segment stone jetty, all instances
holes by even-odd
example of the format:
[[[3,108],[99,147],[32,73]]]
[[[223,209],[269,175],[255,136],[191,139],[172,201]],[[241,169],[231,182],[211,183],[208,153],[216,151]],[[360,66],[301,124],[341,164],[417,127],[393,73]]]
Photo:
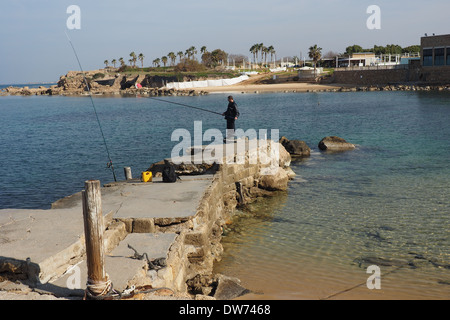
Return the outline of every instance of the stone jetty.
[[[122,292],[153,288],[152,293],[140,294],[140,299],[218,299],[231,297],[223,286],[231,281],[233,289],[240,288],[237,283],[224,275],[213,275],[213,263],[221,259],[222,250],[221,239],[223,226],[230,220],[236,207],[286,189],[292,174],[290,167],[291,156],[280,143],[266,140],[262,143],[251,144],[247,139],[244,150],[237,148],[237,143],[218,146],[233,151],[224,153],[224,157],[201,174],[196,170],[188,170],[191,160],[200,153],[210,152],[210,146],[195,148],[177,166],[180,178],[176,183],[164,183],[158,174],[159,166],[152,166],[154,177],[152,182],[142,182],[137,178],[106,184],[101,189],[102,209],[104,229],[105,269],[116,291]],[[87,273],[86,254],[83,221],[82,193],[79,192],[53,203],[50,210],[0,209],[0,299],[82,299],[86,289]],[[220,297],[211,292],[222,292]],[[204,166],[203,162],[193,166]],[[248,292],[243,288],[238,292]]]

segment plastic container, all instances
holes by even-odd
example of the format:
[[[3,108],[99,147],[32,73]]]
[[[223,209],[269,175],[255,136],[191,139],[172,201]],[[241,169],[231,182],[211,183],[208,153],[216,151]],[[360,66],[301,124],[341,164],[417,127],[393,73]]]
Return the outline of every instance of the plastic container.
[[[152,182],[152,172],[150,171],[144,171],[146,172],[142,172],[141,179],[144,182]]]

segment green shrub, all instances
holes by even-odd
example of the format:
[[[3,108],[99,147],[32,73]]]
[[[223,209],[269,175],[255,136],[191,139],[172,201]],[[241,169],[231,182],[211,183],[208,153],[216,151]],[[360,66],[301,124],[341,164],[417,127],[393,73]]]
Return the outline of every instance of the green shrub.
[[[97,73],[95,74],[94,74],[93,78],[94,80],[98,79],[102,79],[106,76],[105,75],[104,73]]]

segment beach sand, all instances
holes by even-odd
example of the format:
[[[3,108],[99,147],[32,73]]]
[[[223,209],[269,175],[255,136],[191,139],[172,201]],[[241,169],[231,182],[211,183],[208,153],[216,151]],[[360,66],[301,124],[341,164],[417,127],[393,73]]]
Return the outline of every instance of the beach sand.
[[[197,93],[201,91],[211,93],[253,93],[276,92],[305,92],[315,90],[322,90],[339,89],[346,85],[336,84],[319,84],[300,82],[289,82],[273,84],[263,84],[259,82],[263,79],[268,77],[266,74],[251,76],[249,80],[244,81],[235,85],[212,87],[193,88]]]
[[[202,91],[210,93],[252,93],[275,92],[286,92],[284,91],[293,92],[305,92],[315,90],[321,90],[338,89],[342,87],[341,85],[325,85],[305,83],[285,83],[283,84],[240,84],[227,86],[215,87],[211,87],[195,88],[194,90],[198,91]]]

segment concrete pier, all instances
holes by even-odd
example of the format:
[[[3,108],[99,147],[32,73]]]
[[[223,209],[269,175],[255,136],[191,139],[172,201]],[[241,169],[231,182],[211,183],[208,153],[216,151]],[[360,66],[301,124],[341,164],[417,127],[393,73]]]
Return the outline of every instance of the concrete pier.
[[[114,289],[121,292],[132,287],[165,288],[154,293],[156,299],[175,298],[193,299],[188,283],[194,278],[211,275],[214,262],[220,260],[222,250],[221,241],[222,227],[231,217],[237,205],[252,201],[255,197],[264,196],[275,190],[285,190],[290,176],[290,156],[279,143],[268,141],[260,146],[246,148],[242,154],[235,153],[231,158],[235,160],[240,156],[241,162],[230,161],[229,154],[208,173],[200,175],[182,175],[176,183],[164,183],[160,177],[153,178],[153,182],[144,183],[134,179],[108,184],[102,187],[102,204],[104,219],[105,270],[113,284]],[[0,210],[0,299],[82,299],[85,290],[87,277],[81,194],[80,192],[55,202],[50,210],[34,210],[8,209]],[[136,252],[141,256],[145,253],[149,261],[163,261],[164,265],[156,267],[148,263],[146,259],[137,259]],[[277,162],[273,169],[273,161],[261,161],[259,155],[260,150]],[[187,161],[177,166],[178,172],[185,172]],[[204,148],[199,148],[194,152],[203,152]],[[266,174],[270,166],[273,174]],[[206,290],[198,296],[207,296]],[[258,161],[250,161],[256,156]]]

